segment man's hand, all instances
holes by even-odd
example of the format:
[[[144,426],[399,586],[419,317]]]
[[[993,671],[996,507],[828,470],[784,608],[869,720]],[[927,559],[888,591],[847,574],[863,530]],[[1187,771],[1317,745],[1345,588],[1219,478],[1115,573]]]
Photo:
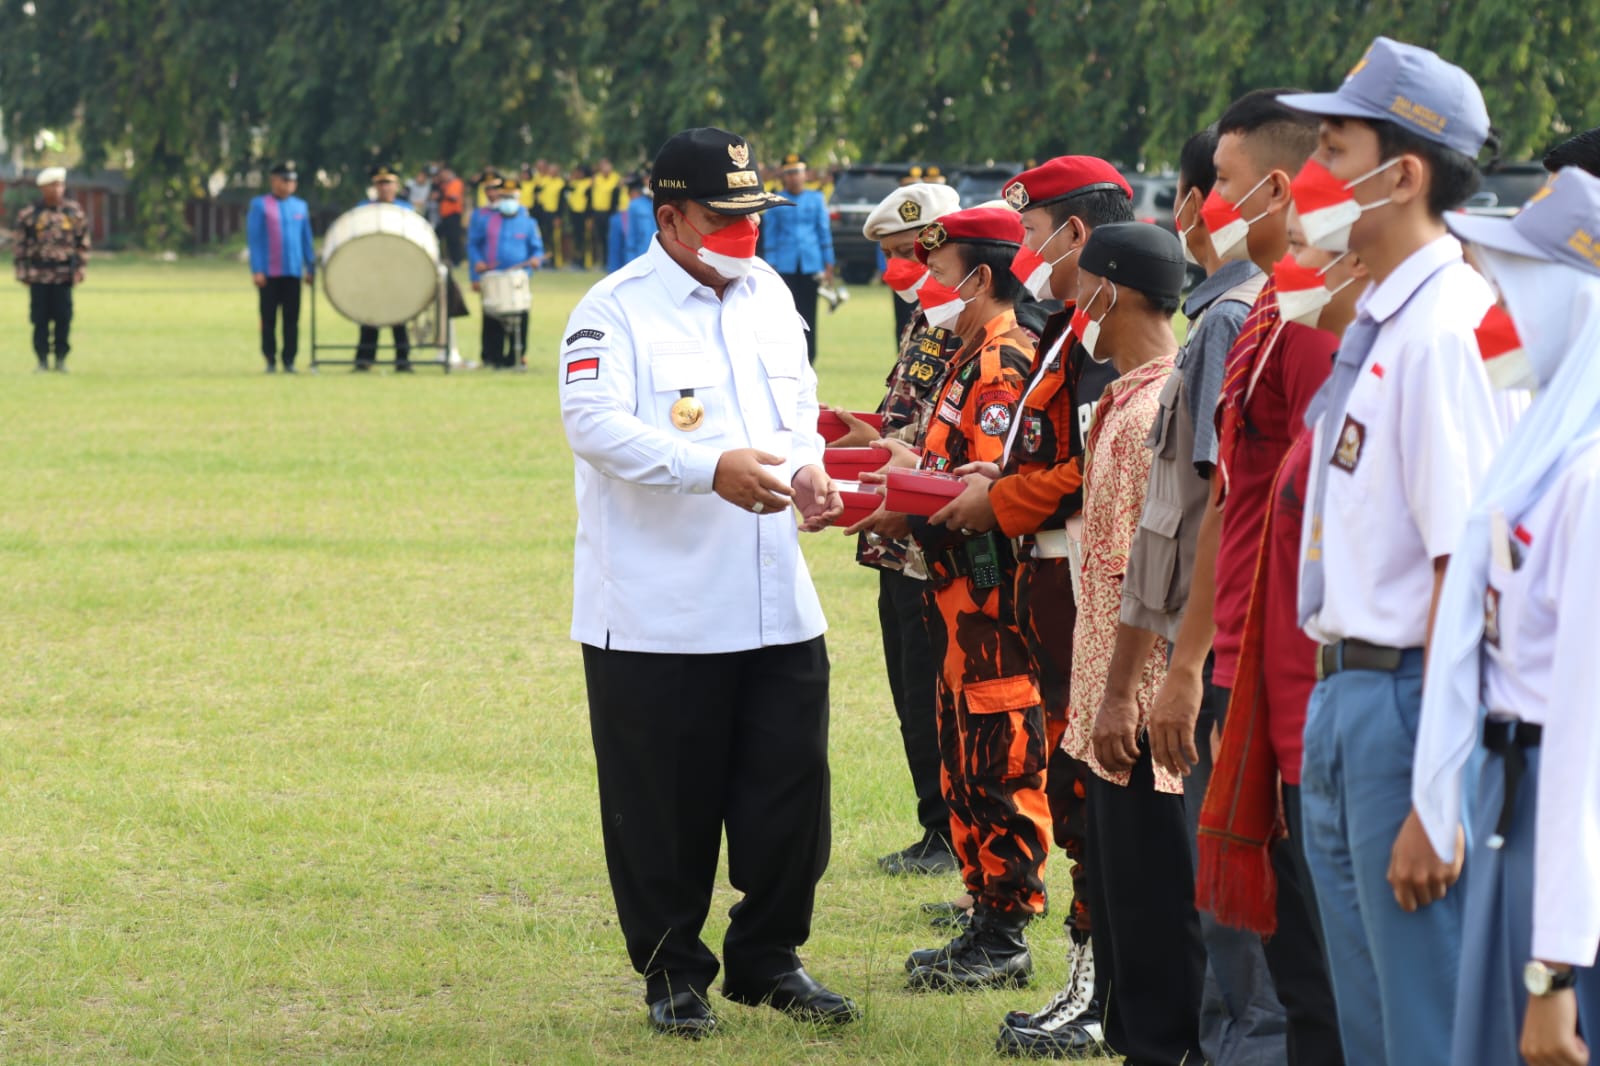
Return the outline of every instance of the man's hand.
[[[870,442],[870,446],[882,449],[887,453],[885,465],[877,471],[871,471],[863,473],[860,480],[861,484],[881,485],[886,483],[886,471],[889,467],[908,469],[916,469],[920,464],[920,456],[903,442],[894,438],[884,438]]]
[[[929,522],[955,530],[970,530],[974,532],[986,532],[994,528],[997,523],[988,494],[994,481],[981,473],[973,473],[965,476],[966,485],[961,494],[930,517]]]
[[[314,285],[314,275],[309,273],[303,275],[303,281],[305,285],[310,286]]]
[[[1393,890],[1397,903],[1407,914],[1442,899],[1459,878],[1464,858],[1464,833],[1457,827],[1453,862],[1440,861],[1434,850],[1414,808],[1404,822],[1393,846],[1387,878]]]
[[[902,540],[909,538],[913,533],[906,515],[888,510],[885,505],[880,505],[877,510],[843,531],[847,536],[865,533],[885,539]]]
[[[1519,1051],[1529,1066],[1587,1066],[1589,1056],[1587,1047],[1577,1034],[1577,1002],[1575,990],[1568,989],[1544,997],[1528,996]]]
[[[834,282],[834,265],[826,265],[823,271],[823,284],[831,286]]]
[[[847,433],[842,437],[828,444],[830,448],[868,446],[880,439],[881,434],[869,424],[856,417],[850,412],[841,408],[832,408],[824,405],[823,409],[831,410],[847,425]]]
[[[253,273],[252,278],[254,285],[258,288],[264,288],[267,280],[266,275],[262,273]]]
[[[1187,670],[1169,671],[1154,701],[1148,729],[1153,759],[1156,765],[1176,775],[1186,776],[1199,761],[1194,736],[1204,689],[1201,677]]]
[[[474,269],[476,273],[481,274],[488,272],[489,268],[486,262],[480,261],[474,264]]]
[[[783,465],[785,459],[753,448],[727,450],[719,457],[712,486],[716,494],[736,506],[757,513],[775,513],[788,508],[794,490],[763,467]]]
[[[481,283],[478,281],[471,282],[471,287],[472,291],[477,292],[481,292]]]
[[[80,268],[81,269],[76,270],[74,276],[74,284],[82,285],[86,276],[84,270]]]
[[[1118,773],[1130,772],[1138,757],[1137,729],[1138,713],[1137,706],[1132,696],[1121,696],[1108,691],[1103,697],[1095,719],[1092,734],[1092,743],[1096,758],[1104,769]]]
[[[802,517],[800,528],[805,532],[816,532],[831,525],[843,512],[843,501],[840,492],[822,467],[813,464],[802,467],[793,477],[794,502]]]

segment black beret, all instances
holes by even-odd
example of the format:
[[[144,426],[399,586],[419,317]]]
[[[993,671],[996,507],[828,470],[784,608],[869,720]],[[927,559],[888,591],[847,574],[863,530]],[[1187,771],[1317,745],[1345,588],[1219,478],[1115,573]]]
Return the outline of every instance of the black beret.
[[[1178,238],[1170,229],[1142,221],[1100,225],[1093,229],[1080,257],[1080,268],[1119,285],[1135,289],[1157,299],[1179,299],[1186,276],[1186,265]]]

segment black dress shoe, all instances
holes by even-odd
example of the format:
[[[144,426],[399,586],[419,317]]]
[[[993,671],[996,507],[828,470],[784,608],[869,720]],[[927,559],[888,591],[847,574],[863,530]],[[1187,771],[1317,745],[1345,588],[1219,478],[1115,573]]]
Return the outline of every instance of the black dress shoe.
[[[717,1020],[706,1000],[698,993],[690,990],[650,1002],[648,1010],[650,1026],[655,1032],[697,1040],[712,1033],[717,1025]]]
[[[748,1006],[767,1005],[793,1017],[823,1024],[844,1024],[859,1020],[862,1012],[854,1002],[829,990],[801,968],[781,975],[773,981],[762,986],[725,983],[721,992],[725,999]]]
[[[892,875],[933,875],[956,872],[961,868],[946,839],[941,837],[925,838],[916,843],[878,859],[878,864],[883,871]]]

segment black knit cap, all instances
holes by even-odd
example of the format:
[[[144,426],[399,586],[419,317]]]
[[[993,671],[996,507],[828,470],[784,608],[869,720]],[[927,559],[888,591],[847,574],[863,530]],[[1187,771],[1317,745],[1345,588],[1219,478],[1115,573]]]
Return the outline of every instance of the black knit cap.
[[[1186,266],[1178,238],[1170,229],[1142,221],[1100,225],[1094,228],[1080,256],[1079,268],[1116,284],[1137,290],[1157,299],[1177,300],[1181,296],[1186,274]]]

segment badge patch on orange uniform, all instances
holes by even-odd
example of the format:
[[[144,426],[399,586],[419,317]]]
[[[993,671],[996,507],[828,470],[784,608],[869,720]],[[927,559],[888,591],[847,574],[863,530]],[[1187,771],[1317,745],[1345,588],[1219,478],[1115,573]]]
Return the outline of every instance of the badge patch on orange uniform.
[[[1011,410],[1009,404],[1001,403],[992,403],[982,407],[978,420],[979,427],[984,434],[993,437],[1004,436],[1009,430],[1011,422]]]

